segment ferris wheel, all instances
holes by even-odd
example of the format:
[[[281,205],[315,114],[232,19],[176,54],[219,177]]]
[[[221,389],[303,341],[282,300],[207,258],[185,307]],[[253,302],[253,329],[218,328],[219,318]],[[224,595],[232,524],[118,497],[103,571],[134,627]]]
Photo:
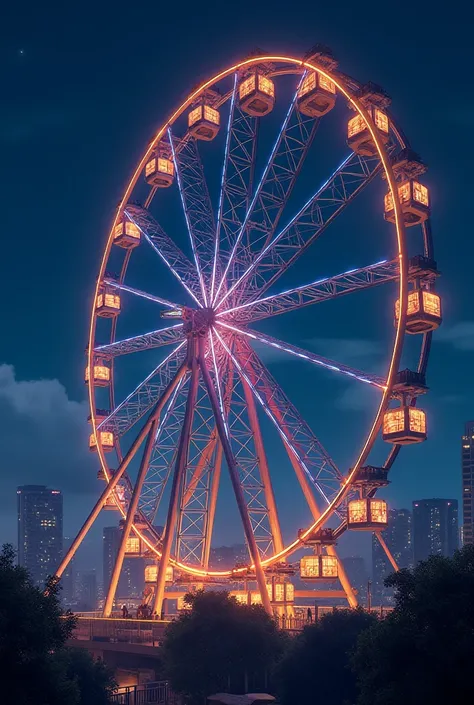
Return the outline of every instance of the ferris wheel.
[[[427,170],[391,117],[387,93],[373,84],[362,84],[342,73],[329,50],[317,45],[304,59],[286,56],[252,56],[218,73],[195,89],[158,130],[139,163],[120,201],[103,255],[93,299],[86,373],[90,403],[90,449],[98,453],[105,489],[58,570],[59,577],[102,508],[110,508],[121,513],[121,542],[103,614],[110,615],[124,558],[131,555],[148,556],[147,579],[153,590],[153,609],[157,614],[176,580],[198,583],[254,584],[250,599],[261,602],[268,612],[294,601],[293,573],[309,583],[339,580],[350,605],[358,602],[336,553],[335,542],[347,530],[380,531],[387,526],[387,503],[376,494],[384,486],[401,446],[426,440],[426,417],[416,400],[426,391],[425,378],[432,332],[441,323],[441,302],[434,289],[438,274],[431,241],[429,191],[419,178]],[[387,365],[382,375],[352,367],[261,331],[260,321],[285,315],[342,298],[361,317],[356,298],[368,290],[385,300],[386,348]],[[352,435],[350,467],[341,467],[291,400],[292,384],[281,384],[264,363],[267,348],[314,367],[331,379],[341,376],[353,385],[373,388],[376,399],[369,425],[361,424]],[[352,229],[362,240],[364,211],[356,205],[368,193],[380,220],[379,231],[387,259],[361,262],[358,268],[307,282],[290,277],[348,212]],[[226,570],[212,564],[211,543],[222,487],[226,481],[236,504],[249,559]],[[289,539],[280,517],[282,502],[275,485],[275,451],[286,459],[285,471],[301,492],[308,510],[304,527]],[[341,154],[324,180],[315,176],[319,137]],[[381,438],[389,444],[384,462],[374,462],[371,455]],[[408,351],[416,363],[400,371],[406,334],[412,335]]]

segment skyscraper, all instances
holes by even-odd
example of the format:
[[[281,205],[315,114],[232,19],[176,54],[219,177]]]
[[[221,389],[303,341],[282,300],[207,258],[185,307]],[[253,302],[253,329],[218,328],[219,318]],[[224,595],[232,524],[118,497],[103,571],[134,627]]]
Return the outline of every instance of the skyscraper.
[[[412,513],[406,509],[390,509],[388,513],[388,527],[381,533],[399,568],[409,568],[413,563]],[[380,604],[391,603],[393,596],[393,590],[384,586],[384,581],[387,576],[395,572],[378,539],[374,534],[372,538],[372,562],[373,584],[373,604]]]
[[[26,485],[18,487],[17,492],[18,514],[18,563],[28,570],[35,584],[39,587],[43,587],[48,576],[52,575],[62,560],[63,528],[63,499],[60,491],[50,489],[42,485]]]
[[[145,561],[141,556],[124,558],[122,569],[116,593],[117,598],[141,597],[144,589],[144,579]],[[104,527],[103,532],[103,585],[104,595],[106,595],[109,587],[115,561],[119,548],[121,537],[121,529],[117,526]]]
[[[414,558],[415,564],[421,560],[425,560],[431,555],[437,555],[452,556],[459,544],[458,519],[458,502],[454,499],[443,499],[436,498],[430,499],[417,500],[413,502],[413,530]]]
[[[470,421],[465,424],[465,431],[462,437],[462,491],[463,513],[463,530],[462,534],[463,540],[463,545],[474,543],[473,519],[474,507],[474,421]]]

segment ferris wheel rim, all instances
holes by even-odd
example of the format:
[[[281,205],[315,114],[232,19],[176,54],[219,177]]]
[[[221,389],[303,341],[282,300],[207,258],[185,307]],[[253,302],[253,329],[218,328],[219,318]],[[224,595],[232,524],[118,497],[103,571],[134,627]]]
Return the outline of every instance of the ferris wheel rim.
[[[363,105],[351,92],[340,77],[316,64],[293,57],[274,55],[256,57],[237,63],[214,76],[192,92],[164,124],[150,143],[138,165],[126,189],[113,221],[102,260],[96,286],[89,333],[88,362],[89,378],[92,379],[95,333],[97,317],[95,309],[95,303],[108,259],[112,248],[114,229],[144,168],[146,162],[166,131],[201,94],[220,80],[244,68],[266,62],[279,62],[290,64],[295,73],[307,70],[315,71],[332,81],[353,107],[365,120],[374,141],[392,196],[395,195],[395,179],[388,155],[373,124],[372,119]],[[342,501],[352,487],[352,480],[373,446],[378,433],[384,412],[388,406],[393,379],[398,369],[405,333],[407,291],[408,287],[408,261],[405,242],[405,229],[398,200],[394,197],[395,215],[395,225],[399,265],[398,287],[401,304],[401,314],[398,319],[387,379],[387,384],[374,419],[372,427],[362,447],[355,464],[341,487],[337,496],[322,513],[320,518],[316,521],[295,541],[287,546],[280,552],[262,561],[262,566],[268,566],[281,560],[299,548],[307,536],[325,523]],[[171,564],[190,574],[220,578],[236,576],[245,572],[248,568],[221,571],[209,570],[202,570],[174,559],[170,559]],[[101,465],[108,481],[110,478],[108,466],[101,443],[98,437],[94,391],[94,385],[89,383],[89,401],[91,412],[93,433]],[[160,557],[160,551],[147,538],[138,527],[134,527],[134,531],[155,555]],[[124,518],[127,512],[117,503]]]

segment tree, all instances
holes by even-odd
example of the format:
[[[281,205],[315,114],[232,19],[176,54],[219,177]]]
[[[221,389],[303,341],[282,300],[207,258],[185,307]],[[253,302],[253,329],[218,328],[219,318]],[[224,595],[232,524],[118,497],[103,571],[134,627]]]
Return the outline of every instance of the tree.
[[[356,696],[356,679],[350,668],[350,654],[357,642],[359,635],[376,621],[375,617],[361,609],[353,610],[346,609],[335,611],[324,616],[314,624],[305,627],[301,633],[297,636],[276,670],[276,682],[278,698],[282,705],[318,702],[327,705],[343,705],[347,703],[354,703]]]
[[[202,703],[205,697],[218,691],[245,692],[250,684],[265,688],[265,676],[271,670],[283,651],[286,639],[262,607],[257,605],[249,606],[240,604],[225,592],[207,592],[199,591],[184,597],[191,609],[169,625],[166,632],[163,647],[164,670],[173,690],[184,695],[192,702]]]
[[[76,684],[79,696],[78,705],[107,705],[110,701],[110,697],[116,688],[112,673],[102,660],[94,660],[86,650],[78,648],[69,648],[59,651],[58,656],[67,678]]]
[[[450,702],[474,702],[474,680],[472,676],[474,645],[474,546],[467,546],[450,558],[433,556],[417,565],[413,570],[402,570],[386,579],[386,585],[395,588],[395,607],[392,613],[361,635],[353,660],[353,667],[357,675],[360,689],[358,705],[419,705],[426,702],[435,705]]]
[[[84,653],[80,660],[66,648],[65,643],[72,633],[77,619],[70,613],[63,613],[58,596],[59,588],[57,581],[50,581],[46,595],[33,585],[26,569],[15,565],[15,552],[11,546],[5,544],[0,554],[0,678],[3,696],[8,695],[9,702],[25,705],[84,705],[101,705],[108,700],[94,699],[86,700],[81,697],[86,681],[86,660],[90,664],[89,673],[95,677],[99,692],[109,693],[114,684],[109,674],[109,681],[105,684],[101,666],[96,666],[90,654]]]

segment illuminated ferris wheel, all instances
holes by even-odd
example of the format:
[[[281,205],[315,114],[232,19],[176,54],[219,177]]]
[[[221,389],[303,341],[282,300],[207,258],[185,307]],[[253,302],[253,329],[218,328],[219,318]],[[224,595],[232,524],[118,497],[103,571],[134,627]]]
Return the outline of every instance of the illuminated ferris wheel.
[[[154,613],[160,613],[165,596],[174,596],[173,584],[228,584],[239,598],[260,601],[269,612],[296,599],[292,574],[310,583],[340,580],[341,592],[353,607],[358,601],[338,560],[335,543],[346,530],[381,531],[387,524],[387,504],[375,494],[384,485],[401,446],[426,440],[426,418],[416,399],[426,391],[425,376],[432,332],[441,323],[441,304],[433,286],[437,278],[429,220],[429,192],[420,179],[426,169],[388,113],[390,100],[383,90],[372,84],[363,85],[339,71],[330,51],[318,46],[303,59],[283,56],[253,56],[217,74],[195,89],[157,132],[139,163],[117,209],[99,271],[91,318],[86,377],[89,387],[92,450],[98,452],[105,489],[59,569],[60,575],[102,508],[112,508],[121,514],[122,538],[103,614],[111,614],[124,557],[137,554],[148,558],[147,576]],[[260,322],[340,299],[360,317],[359,296],[384,298],[387,364],[383,374],[358,369],[261,332]],[[330,381],[340,375],[353,385],[373,388],[376,399],[369,424],[355,430],[350,467],[341,467],[291,400],[292,384],[281,385],[265,365],[265,349],[273,349],[319,369]],[[347,212],[358,242],[363,240],[367,207],[357,208],[357,202],[374,204],[386,259],[311,281],[295,283],[300,263],[310,257],[311,266],[300,271],[315,271],[316,240],[334,237],[335,253],[339,250],[337,225]],[[210,547],[224,484],[235,500],[249,560],[225,571],[212,564]],[[305,500],[304,527],[289,540],[279,515],[292,498],[279,496],[275,476],[275,451],[286,459],[285,471]],[[329,175],[317,176],[319,140],[345,157],[334,163]],[[384,461],[371,459],[380,437],[391,445]],[[401,371],[402,354],[409,354],[416,362]],[[238,589],[243,582],[255,586],[248,593]]]

